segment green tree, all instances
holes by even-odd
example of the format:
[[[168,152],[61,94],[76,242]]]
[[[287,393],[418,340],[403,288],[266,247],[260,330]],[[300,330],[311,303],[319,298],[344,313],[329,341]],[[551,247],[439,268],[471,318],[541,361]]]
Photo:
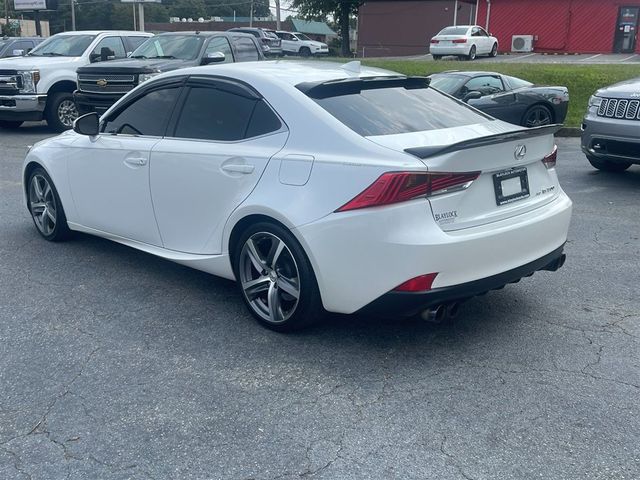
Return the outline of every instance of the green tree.
[[[207,17],[207,7],[204,0],[176,0],[169,7],[170,16],[185,18],[191,18],[196,20],[200,17]]]
[[[338,25],[339,31],[341,38],[341,52],[342,56],[350,56],[350,39],[349,35],[350,27],[350,20],[353,15],[357,15],[359,7],[364,3],[363,0],[293,0],[293,7],[297,9],[303,17],[312,20],[319,20],[326,21],[328,16],[333,16]]]

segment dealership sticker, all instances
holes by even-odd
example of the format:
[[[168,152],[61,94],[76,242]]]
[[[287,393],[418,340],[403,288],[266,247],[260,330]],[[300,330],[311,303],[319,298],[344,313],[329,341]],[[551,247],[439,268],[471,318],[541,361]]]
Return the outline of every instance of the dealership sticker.
[[[441,213],[435,213],[434,216],[436,221],[440,224],[446,224],[455,222],[455,221],[458,216],[457,210],[452,210],[454,211],[450,211]]]

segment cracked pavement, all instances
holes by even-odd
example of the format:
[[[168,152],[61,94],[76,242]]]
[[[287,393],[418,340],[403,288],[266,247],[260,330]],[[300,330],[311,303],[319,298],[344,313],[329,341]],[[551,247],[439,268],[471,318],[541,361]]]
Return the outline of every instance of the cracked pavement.
[[[295,335],[281,335],[262,329],[248,316],[234,284],[95,237],[80,235],[68,243],[51,244],[40,239],[21,201],[20,169],[27,145],[51,134],[37,123],[13,132],[0,132],[0,479],[237,479],[241,480],[306,479],[640,479],[640,300],[638,295],[640,254],[640,166],[618,176],[593,171],[580,152],[577,139],[558,139],[560,181],[575,203],[565,267],[556,273],[543,272],[464,304],[456,321],[436,326],[416,320],[331,316],[320,327]]]

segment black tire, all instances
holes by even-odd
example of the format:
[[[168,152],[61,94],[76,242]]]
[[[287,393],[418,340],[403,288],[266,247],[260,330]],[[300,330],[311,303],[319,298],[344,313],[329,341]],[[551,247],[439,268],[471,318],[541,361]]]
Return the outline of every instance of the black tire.
[[[69,92],[58,92],[53,94],[49,97],[45,111],[45,118],[50,128],[57,132],[62,132],[71,129],[73,125],[73,122],[68,120],[77,118],[78,114],[73,97],[73,94]]]
[[[301,47],[299,51],[299,55],[304,58],[307,58],[311,56],[311,52],[309,48],[307,47]]]
[[[476,59],[476,49],[475,45],[472,45],[468,55],[466,56],[467,60],[472,61]]]
[[[68,226],[66,216],[60,198],[53,182],[45,170],[39,167],[31,171],[28,179],[27,188],[27,204],[36,228],[44,239],[55,242],[66,240],[71,236],[71,232]],[[39,195],[34,181],[39,185],[41,195]],[[50,192],[45,187],[44,181],[49,186]]]
[[[521,120],[521,125],[529,128],[547,125],[552,124],[554,120],[552,110],[544,105],[539,104],[531,107],[527,109]]]
[[[593,156],[587,155],[587,159],[593,167],[599,170],[609,172],[622,172],[628,169],[631,165],[631,163],[625,162],[611,161],[601,158],[597,158]]]
[[[7,129],[16,129],[20,127],[23,123],[23,121],[14,121],[0,120],[0,128]]]
[[[259,222],[248,227],[239,237],[233,253],[233,267],[243,300],[251,313],[262,326],[280,332],[288,332],[302,329],[316,323],[321,317],[323,311],[321,299],[314,272],[306,254],[296,238],[285,228],[275,223]],[[278,240],[284,244],[280,249],[273,264],[269,263],[279,245]],[[263,270],[257,271],[256,260]],[[297,298],[290,294],[291,290],[297,293]],[[253,282],[252,287],[247,286],[249,282]],[[258,256],[253,255],[249,252],[255,252]],[[276,309],[274,315],[272,307]]]
[[[496,57],[498,53],[498,44],[496,43],[495,42],[490,53],[490,57]]]
[[[436,61],[440,60],[442,59],[442,55],[432,55],[433,60]]]

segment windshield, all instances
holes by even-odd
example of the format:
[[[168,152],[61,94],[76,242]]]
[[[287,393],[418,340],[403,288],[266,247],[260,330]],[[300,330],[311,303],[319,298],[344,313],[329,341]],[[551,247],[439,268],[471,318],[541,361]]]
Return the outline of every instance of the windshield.
[[[188,60],[192,60],[197,58],[203,42],[203,36],[187,35],[169,35],[163,36],[159,36],[150,38],[146,41],[132,53],[131,58],[164,58]]]
[[[59,34],[51,37],[32,50],[29,54],[31,56],[54,56],[77,57],[82,55],[95,38],[95,35],[69,35]]]
[[[299,39],[305,41],[311,41],[312,39],[305,35],[306,34],[298,33],[293,34]]]
[[[509,76],[504,76],[508,81],[512,88],[515,89],[526,87],[531,87],[533,84],[529,82],[515,77]]]
[[[448,27],[440,31],[438,35],[466,35],[468,28],[466,27]]]
[[[468,77],[460,75],[443,75],[438,74],[430,76],[430,86],[435,88],[446,93],[451,94],[455,93],[462,85]]]
[[[343,95],[313,100],[348,127],[363,136],[390,135],[449,128],[486,122],[488,118],[431,88],[407,89],[400,87],[396,88],[379,88],[363,90],[359,93]]]

